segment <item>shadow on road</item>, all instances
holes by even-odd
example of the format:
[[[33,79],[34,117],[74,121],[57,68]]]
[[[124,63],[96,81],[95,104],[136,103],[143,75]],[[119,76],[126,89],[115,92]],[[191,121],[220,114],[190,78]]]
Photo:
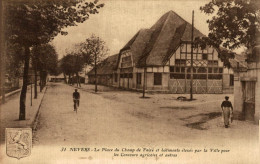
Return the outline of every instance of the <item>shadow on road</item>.
[[[194,129],[203,130],[207,130],[207,128],[201,126],[208,121],[216,118],[221,116],[223,114],[220,112],[212,112],[210,113],[203,114],[193,115],[185,118],[181,118],[181,120],[191,122],[188,120],[190,120],[196,117],[197,118],[199,118],[199,121],[197,121],[185,124],[188,127]]]

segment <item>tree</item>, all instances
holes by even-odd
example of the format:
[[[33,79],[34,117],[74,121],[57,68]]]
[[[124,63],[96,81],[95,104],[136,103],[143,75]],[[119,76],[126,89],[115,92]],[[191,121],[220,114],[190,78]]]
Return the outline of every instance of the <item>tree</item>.
[[[259,21],[260,21],[259,16],[260,5],[259,0],[212,0],[200,8],[200,10],[209,15],[216,15],[206,22],[209,24],[209,31],[208,38],[195,39],[195,43],[196,42],[202,45],[206,43],[215,47],[218,48],[222,46],[230,50],[233,50],[242,46],[243,46],[250,50],[256,43],[256,36],[259,35],[260,30]],[[230,53],[226,50],[222,51],[223,49],[220,52],[220,58],[226,62],[223,63],[229,64],[228,59],[234,57],[234,54]]]
[[[69,0],[57,1],[44,0],[40,1],[16,2],[10,1],[5,1],[6,11],[4,20],[7,20],[4,22],[5,28],[5,35],[6,39],[13,43],[19,44],[20,46],[24,48],[25,55],[24,59],[23,84],[21,93],[20,98],[20,107],[19,120],[25,120],[25,105],[27,88],[28,80],[28,74],[30,55],[30,48],[34,46],[47,43],[60,33],[65,36],[67,32],[62,30],[69,26],[75,26],[79,23],[82,23],[89,18],[89,14],[94,14],[98,13],[98,9],[104,6],[103,4],[98,4],[98,0],[96,0],[93,2],[86,2],[83,0]]]
[[[68,83],[71,84],[71,76],[73,73],[73,69],[72,71],[73,64],[72,57],[71,55],[67,55],[65,56],[61,59],[61,63],[60,68],[64,74],[64,75],[66,79],[66,75],[67,75],[69,76]]]
[[[56,74],[58,65],[58,56],[53,46],[49,44],[42,44],[44,45],[34,46],[32,49],[32,54],[33,60],[32,65],[35,71],[35,79],[37,79],[37,71],[41,72],[40,73],[40,89],[42,92],[43,87],[46,85],[46,81],[47,75],[48,73],[53,75]],[[35,80],[35,95],[37,95],[37,80]]]
[[[21,76],[22,74],[22,67],[24,55],[24,51],[22,47],[21,47],[17,44],[11,44],[7,43],[7,47],[8,51],[6,53],[5,65],[6,69],[6,74],[8,74],[9,78],[14,79]]]
[[[2,103],[4,103],[5,97],[5,93],[7,88],[10,91],[9,89],[13,89],[13,87],[19,87],[19,77],[21,76],[22,72],[22,64],[24,53],[23,55],[23,50],[19,45],[15,44],[10,44],[6,42],[5,41],[5,46],[10,50],[6,52],[6,55],[1,55],[1,60],[2,64],[1,65],[5,71],[4,72],[0,72],[4,74],[5,75],[1,76],[1,80],[3,78],[4,83],[1,83],[1,86],[2,90],[0,91],[2,96]],[[6,79],[8,78],[8,83],[6,83]]]
[[[77,86],[79,86],[81,87],[79,79],[79,72],[82,71],[82,70],[84,66],[84,61],[82,57],[76,54],[70,53],[72,54],[68,54],[62,58],[61,63],[61,70],[62,70],[64,74],[69,76],[69,80],[68,83],[70,84],[74,83],[73,82],[71,77],[75,74],[76,74],[77,82]]]
[[[94,35],[90,36],[92,37],[86,39],[86,41],[80,44],[80,52],[86,64],[88,64],[94,67],[95,71],[95,92],[97,92],[97,66],[105,57],[108,53],[109,50],[106,46],[105,42],[100,38]]]

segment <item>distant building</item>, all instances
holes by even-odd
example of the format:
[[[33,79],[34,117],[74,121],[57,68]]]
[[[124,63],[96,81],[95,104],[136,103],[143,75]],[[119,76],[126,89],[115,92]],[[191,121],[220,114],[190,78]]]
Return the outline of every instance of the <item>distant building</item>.
[[[165,14],[149,29],[141,29],[120,51],[118,55],[111,56],[98,66],[97,71],[98,77],[98,83],[118,87],[129,89],[140,90],[143,88],[143,84],[145,83],[145,89],[149,91],[159,91],[171,93],[189,93],[190,89],[191,63],[191,32],[192,26],[173,11],[170,11]],[[218,57],[218,50],[211,47],[208,47],[202,51],[199,47],[193,50],[193,88],[193,93],[221,93],[225,92],[233,93],[233,73],[232,69],[228,69],[223,66],[223,62]],[[201,32],[194,28],[194,37],[206,37]],[[89,82],[94,84],[94,69],[89,74]]]
[[[60,73],[60,74],[56,76],[54,75],[50,75],[49,78],[50,82],[65,82],[65,78],[63,74],[64,73]]]
[[[110,86],[116,86],[118,77],[118,75],[116,71],[117,62],[118,58],[118,54],[114,54],[116,55],[110,56],[107,58],[101,63],[97,65],[97,83],[100,84]],[[88,83],[90,83],[94,84],[95,82],[95,71],[93,68],[91,71],[87,73],[88,77]]]

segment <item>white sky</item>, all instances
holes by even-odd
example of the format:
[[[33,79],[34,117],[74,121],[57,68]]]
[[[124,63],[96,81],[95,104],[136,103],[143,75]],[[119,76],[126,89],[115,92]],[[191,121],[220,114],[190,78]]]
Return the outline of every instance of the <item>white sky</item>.
[[[196,28],[206,35],[208,34],[208,26],[206,22],[210,17],[206,15],[199,10],[199,7],[207,3],[210,0],[189,0],[185,1],[179,0],[104,0],[100,2],[106,3],[104,7],[100,9],[100,13],[95,15],[90,15],[90,18],[85,22],[77,26],[66,28],[69,34],[65,36],[58,35],[52,42],[55,47],[61,59],[66,53],[66,51],[70,51],[76,43],[82,42],[92,34],[94,34],[100,37],[105,41],[107,45],[110,50],[109,55],[117,54],[121,48],[142,28],[150,28],[162,15],[171,10],[175,12],[183,18],[188,22],[191,23],[192,15],[192,9],[195,13],[195,20],[194,24]]]

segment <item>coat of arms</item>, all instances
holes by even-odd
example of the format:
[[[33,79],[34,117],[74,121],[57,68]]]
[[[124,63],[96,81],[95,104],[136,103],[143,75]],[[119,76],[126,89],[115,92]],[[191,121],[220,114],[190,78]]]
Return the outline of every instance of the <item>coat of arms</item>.
[[[18,159],[29,156],[31,154],[32,140],[32,129],[30,128],[6,128],[6,153],[9,157],[13,157]]]

